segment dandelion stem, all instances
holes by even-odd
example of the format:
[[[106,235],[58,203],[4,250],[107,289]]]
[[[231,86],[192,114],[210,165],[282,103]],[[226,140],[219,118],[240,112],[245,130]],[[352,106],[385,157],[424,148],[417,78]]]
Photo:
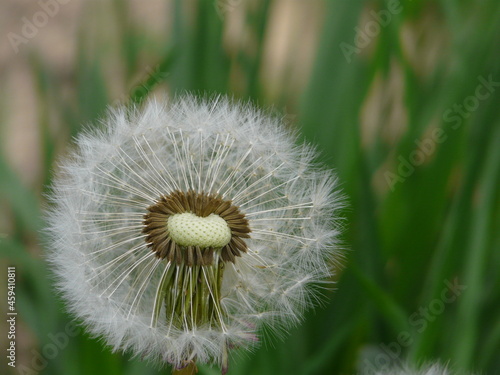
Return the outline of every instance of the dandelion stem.
[[[178,369],[174,367],[172,373],[172,375],[193,375],[198,373],[198,369],[195,362],[190,360],[186,366],[180,369]]]

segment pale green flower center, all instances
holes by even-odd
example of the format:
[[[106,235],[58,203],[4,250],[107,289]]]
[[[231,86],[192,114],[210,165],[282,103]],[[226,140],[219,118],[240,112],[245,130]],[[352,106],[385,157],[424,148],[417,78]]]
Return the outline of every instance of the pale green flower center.
[[[170,236],[174,242],[181,246],[197,246],[201,248],[221,248],[227,245],[231,239],[231,230],[225,220],[216,214],[211,214],[206,217],[200,217],[192,213],[187,212],[172,215],[168,219],[167,226]]]

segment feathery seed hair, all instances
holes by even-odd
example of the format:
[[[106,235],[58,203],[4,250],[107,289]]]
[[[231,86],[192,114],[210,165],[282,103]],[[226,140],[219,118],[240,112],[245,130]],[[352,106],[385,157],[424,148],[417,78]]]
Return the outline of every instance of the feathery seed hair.
[[[339,229],[338,209],[343,205],[332,172],[314,164],[316,153],[309,145],[300,145],[278,119],[268,116],[251,106],[220,97],[208,101],[186,96],[163,103],[151,101],[142,108],[110,110],[101,130],[91,129],[77,137],[75,150],[61,165],[51,193],[52,207],[48,213],[50,240],[49,257],[61,291],[70,311],[84,322],[91,334],[103,338],[115,350],[131,351],[135,355],[181,368],[190,363],[216,363],[227,373],[229,350],[237,348],[253,348],[259,341],[259,333],[264,326],[277,332],[299,322],[303,314],[318,298],[315,285],[326,282],[340,258],[337,248]]]
[[[386,368],[374,371],[373,369],[359,373],[362,375],[428,375],[474,375],[469,372],[457,372],[439,363],[429,363],[421,366],[417,367],[407,364],[403,364],[399,366],[392,366],[394,367],[385,366]]]

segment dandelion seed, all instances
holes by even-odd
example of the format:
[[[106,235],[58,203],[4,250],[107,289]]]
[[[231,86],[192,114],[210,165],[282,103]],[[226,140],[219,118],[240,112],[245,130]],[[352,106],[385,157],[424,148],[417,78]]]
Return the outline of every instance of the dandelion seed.
[[[472,375],[468,372],[456,372],[451,370],[447,367],[442,365],[439,363],[430,363],[417,368],[413,366],[405,364],[398,366],[391,367],[386,369],[382,369],[374,371],[373,369],[368,369],[360,375],[366,375],[370,374],[375,375],[455,375],[453,374],[460,375],[458,374],[465,375],[467,374]]]
[[[311,288],[331,276],[333,264],[339,260],[336,245],[339,229],[337,211],[343,202],[335,189],[336,181],[331,172],[314,164],[315,152],[307,145],[297,145],[296,140],[279,122],[248,105],[238,104],[226,99],[202,100],[186,97],[163,105],[152,100],[143,110],[121,108],[110,112],[102,130],[79,135],[75,152],[62,164],[51,195],[53,206],[48,215],[51,238],[50,260],[70,311],[84,321],[91,333],[104,339],[115,350],[129,351],[144,358],[167,363],[178,369],[198,363],[216,363],[227,373],[229,352],[235,348],[253,348],[259,341],[259,332],[265,326],[278,333],[299,321],[304,311],[317,301],[317,288]]]

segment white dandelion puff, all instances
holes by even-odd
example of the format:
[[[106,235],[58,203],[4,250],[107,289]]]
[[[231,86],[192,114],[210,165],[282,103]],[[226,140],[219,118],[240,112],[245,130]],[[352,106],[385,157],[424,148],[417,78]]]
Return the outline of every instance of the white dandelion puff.
[[[337,241],[339,230],[338,209],[343,205],[332,172],[314,164],[316,153],[311,147],[299,144],[277,119],[268,116],[249,105],[239,104],[227,99],[199,100],[189,96],[162,104],[151,100],[143,110],[121,108],[111,111],[99,130],[88,131],[77,138],[75,151],[62,163],[51,194],[52,207],[49,211],[50,259],[61,290],[70,311],[84,322],[93,335],[101,337],[116,350],[129,351],[144,358],[168,363],[179,369],[189,363],[218,363],[226,373],[229,349],[252,348],[258,343],[262,327],[277,332],[300,321],[304,311],[317,301],[317,285],[331,276],[333,267],[339,260]]]
[[[456,372],[443,365],[439,363],[431,363],[422,366],[418,368],[417,367],[406,364],[400,366],[388,368],[389,369],[374,371],[372,370],[368,372],[363,373],[363,375],[369,375],[367,374],[376,375],[460,375],[467,375],[465,374],[473,375],[469,372]]]

